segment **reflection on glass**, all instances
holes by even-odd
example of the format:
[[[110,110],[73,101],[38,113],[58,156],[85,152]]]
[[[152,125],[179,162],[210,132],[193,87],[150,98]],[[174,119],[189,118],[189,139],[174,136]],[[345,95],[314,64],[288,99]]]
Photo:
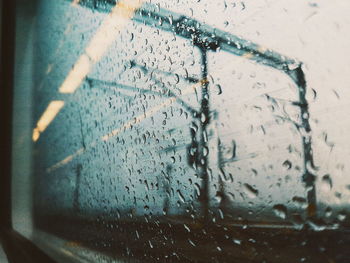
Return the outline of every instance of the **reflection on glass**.
[[[40,136],[40,135],[54,119],[64,105],[64,101],[51,101],[46,109],[40,118],[35,129],[33,131],[33,136],[32,138],[34,142],[38,140]]]
[[[91,64],[94,64],[99,61],[110,45],[116,38],[124,26],[128,23],[129,19],[133,16],[134,12],[141,4],[141,0],[135,0],[133,1],[119,1],[113,8],[95,34],[88,45],[85,50],[86,54],[82,55],[73,67],[72,71],[68,75],[61,87],[58,89],[62,93],[73,93],[78,87],[90,71]]]

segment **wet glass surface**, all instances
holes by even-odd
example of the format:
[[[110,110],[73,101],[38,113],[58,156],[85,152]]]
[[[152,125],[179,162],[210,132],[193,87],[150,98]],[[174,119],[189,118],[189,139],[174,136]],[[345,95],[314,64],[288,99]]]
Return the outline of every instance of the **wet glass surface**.
[[[72,259],[95,262],[348,262],[350,181],[346,162],[350,147],[347,132],[350,125],[347,119],[349,88],[349,17],[350,5],[345,1],[259,1],[140,1],[64,0],[58,1],[37,1],[33,38],[32,79],[31,174],[32,195],[33,239],[42,244],[49,240],[48,233],[62,240],[56,243],[56,249]]]

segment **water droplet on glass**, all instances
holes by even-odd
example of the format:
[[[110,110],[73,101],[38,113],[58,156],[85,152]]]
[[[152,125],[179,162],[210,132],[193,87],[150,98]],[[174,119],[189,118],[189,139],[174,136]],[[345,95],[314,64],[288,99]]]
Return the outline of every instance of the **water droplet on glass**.
[[[329,192],[332,188],[332,180],[330,176],[330,175],[327,174],[322,177],[321,186],[322,191],[327,192]]]
[[[182,203],[185,203],[185,199],[183,195],[180,190],[177,190],[178,195],[180,200],[181,200]]]
[[[338,216],[337,214],[337,219],[340,221],[344,221],[346,218],[346,214],[343,210],[342,212],[339,212]]]
[[[307,202],[305,198],[297,196],[294,196],[292,200],[296,205],[298,207],[303,209],[307,208]]]
[[[185,224],[184,223],[184,228],[189,232],[191,232],[190,228]]]
[[[218,84],[216,85],[215,85],[214,89],[215,87],[215,93],[218,95],[222,94],[222,89],[220,85]]]
[[[194,247],[196,247],[196,245],[192,240],[188,239],[188,242]]]
[[[276,216],[277,216],[283,219],[286,219],[287,215],[287,209],[284,205],[280,204],[278,204],[273,206],[273,210]]]
[[[284,167],[288,170],[290,170],[292,168],[292,164],[289,160],[285,160],[283,163],[283,167]]]
[[[326,217],[330,217],[332,214],[332,208],[331,207],[327,207],[325,211],[325,215]]]
[[[249,198],[253,198],[257,197],[259,192],[257,192],[259,191],[250,185],[246,183],[244,185],[244,190],[247,195]]]
[[[233,239],[233,242],[238,245],[241,245],[242,241],[238,239]]]
[[[311,228],[312,230],[317,231],[324,231],[326,229],[326,225],[323,223],[319,222],[315,222],[311,220],[310,221],[309,219],[308,224]]]

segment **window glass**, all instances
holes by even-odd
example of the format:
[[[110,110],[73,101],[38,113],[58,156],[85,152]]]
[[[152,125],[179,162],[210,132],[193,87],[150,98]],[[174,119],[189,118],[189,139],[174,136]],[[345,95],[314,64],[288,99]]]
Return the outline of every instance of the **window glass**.
[[[79,262],[311,262],[345,262],[349,255],[346,249],[348,242],[350,181],[347,176],[348,128],[349,64],[347,60],[349,41],[349,4],[345,1],[228,1],[123,1],[103,0],[45,1],[34,2],[30,9],[26,4],[19,4],[16,63],[15,107],[13,188],[15,228],[60,262],[71,260]]]

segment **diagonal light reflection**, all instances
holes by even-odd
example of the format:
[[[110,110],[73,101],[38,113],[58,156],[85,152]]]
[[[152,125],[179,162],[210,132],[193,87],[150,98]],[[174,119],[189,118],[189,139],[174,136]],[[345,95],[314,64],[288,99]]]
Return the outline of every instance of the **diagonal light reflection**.
[[[99,61],[109,47],[116,38],[116,37],[127,24],[133,16],[135,11],[142,5],[142,1],[138,0],[126,0],[118,2],[108,15],[91,40],[85,50],[85,52],[78,60],[62,84],[59,89],[59,93],[74,93],[91,69],[94,64]]]
[[[47,127],[53,120],[64,105],[64,101],[51,101],[50,103],[42,115],[37,123],[37,125],[33,130],[32,138],[35,143],[38,139],[39,139],[40,135]]]
[[[59,89],[59,93],[66,93],[73,94],[90,71],[93,65],[100,60],[108,48],[131,19],[135,12],[142,4],[142,0],[123,0],[118,2],[109,14],[89,43],[85,50],[85,53],[81,55],[69,73]],[[39,139],[40,135],[54,119],[65,103],[62,101],[62,106],[54,109],[58,111],[48,119],[46,111],[43,113],[38,122],[37,127],[33,129],[33,134],[32,138],[35,143]],[[55,100],[49,103],[48,109],[56,104]],[[45,125],[39,125],[41,120],[45,120]],[[73,5],[78,3],[79,0],[72,2]]]
[[[133,118],[126,122],[120,127],[101,137],[97,140],[88,145],[85,149],[81,148],[74,153],[70,155],[48,168],[47,171],[49,173],[69,163],[76,157],[80,155],[85,152],[89,148],[94,147],[97,143],[103,141],[107,141],[112,138],[125,131],[133,126],[150,117],[162,109],[174,103],[177,99],[176,97],[172,97],[167,99],[162,103],[158,105],[153,107],[144,113],[138,116]],[[195,84],[188,87],[182,91],[181,95],[183,96],[189,94],[195,90],[196,88],[201,87],[202,84],[208,81],[205,79],[200,81]]]

